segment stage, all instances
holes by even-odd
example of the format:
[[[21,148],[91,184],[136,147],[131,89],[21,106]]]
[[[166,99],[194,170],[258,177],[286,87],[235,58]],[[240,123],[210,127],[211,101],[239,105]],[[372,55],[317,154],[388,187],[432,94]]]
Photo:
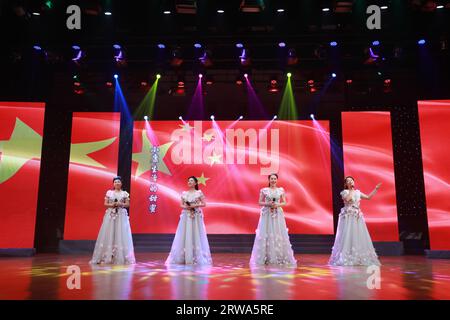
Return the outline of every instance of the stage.
[[[370,275],[366,273],[366,267],[332,267],[327,265],[328,255],[320,254],[309,254],[295,255],[299,263],[296,269],[270,267],[250,269],[248,264],[249,254],[223,253],[213,254],[213,267],[176,266],[167,268],[164,264],[167,253],[137,253],[137,264],[133,266],[89,266],[90,255],[74,255],[38,254],[32,257],[8,258],[0,258],[0,284],[1,288],[0,299],[58,300],[62,299],[125,300],[250,300],[301,300],[322,299],[327,300],[340,299],[363,300],[382,299],[406,300],[419,299],[450,299],[450,260],[428,259],[424,256],[395,256],[381,257],[381,289],[367,289],[366,280]],[[73,265],[79,266],[81,273],[81,289],[67,289],[67,267]]]

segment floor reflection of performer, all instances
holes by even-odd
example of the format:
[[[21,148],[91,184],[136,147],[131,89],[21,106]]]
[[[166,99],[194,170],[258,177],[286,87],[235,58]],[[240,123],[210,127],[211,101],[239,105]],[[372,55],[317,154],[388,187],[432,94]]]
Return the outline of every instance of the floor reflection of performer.
[[[262,206],[260,217],[257,229],[250,262],[253,265],[264,265],[268,264],[292,266],[296,266],[296,262],[290,241],[284,215],[282,208],[286,203],[285,192],[283,188],[277,188],[278,174],[272,174],[268,176],[269,182],[269,186],[260,190],[259,205]]]
[[[182,210],[179,222],[169,256],[166,261],[166,264],[192,264],[207,265],[212,264],[210,250],[203,218],[203,212],[201,208],[205,206],[205,197],[201,190],[198,189],[198,179],[193,176],[188,178],[188,184],[189,190],[182,192],[181,199],[181,204]]]
[[[91,264],[135,264],[134,250],[131,231],[127,209],[130,200],[128,192],[122,190],[122,181],[120,176],[113,179],[114,189],[107,191],[104,204],[107,208],[96,242]]]
[[[362,265],[366,266],[373,265],[380,265],[378,258],[376,253],[364,219],[363,214],[360,209],[360,200],[365,199],[370,200],[381,186],[380,182],[369,195],[366,195],[359,190],[355,189],[355,185],[353,177],[349,176],[344,179],[344,190],[340,193],[344,202],[344,206],[340,211],[335,241],[329,263],[331,265],[341,265],[345,266],[354,265]]]

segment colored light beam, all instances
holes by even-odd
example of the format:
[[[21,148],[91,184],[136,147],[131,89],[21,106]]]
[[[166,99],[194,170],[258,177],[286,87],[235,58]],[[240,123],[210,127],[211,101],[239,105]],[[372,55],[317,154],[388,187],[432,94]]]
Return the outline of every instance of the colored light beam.
[[[249,113],[248,111],[249,118],[256,120],[257,119],[267,119],[268,115],[265,109],[257,95],[250,81],[248,76],[245,76],[246,86],[247,90],[248,102]]]
[[[229,125],[226,129],[230,129],[234,127],[239,121],[243,119],[243,116],[240,116],[240,117]]]
[[[330,132],[326,131],[321,125],[319,121],[313,119],[313,124],[315,128],[320,135],[317,137],[319,138],[325,141],[326,141],[326,145],[330,145],[331,151],[331,155],[334,160],[334,163],[338,164],[340,170],[343,171],[343,164],[342,160],[340,156],[340,148],[336,142],[330,137]],[[322,157],[322,159],[326,164],[327,162],[325,158],[325,151],[321,149]]]
[[[147,115],[151,119],[153,119],[154,110],[158,85],[159,79],[157,76],[156,79],[136,110],[134,114],[135,119],[142,119],[143,116]]]
[[[281,102],[278,114],[278,118],[284,120],[296,120],[298,119],[298,115],[297,108],[292,88],[291,77],[288,77]]]
[[[147,120],[145,120],[145,129],[147,136],[149,139],[153,147],[154,146],[159,146],[159,144],[157,136],[154,132],[149,121]]]
[[[203,92],[202,81],[202,77],[199,77],[198,80],[196,89],[192,99],[191,102],[190,106],[188,110],[187,117],[188,120],[194,120],[196,119],[203,120],[205,115],[204,110]]]
[[[321,90],[314,98],[311,102],[309,106],[310,111],[312,114],[316,114],[318,106],[320,105],[321,99],[327,91],[330,86],[332,82],[335,78],[334,78],[330,76],[324,84]]]
[[[132,120],[131,114],[129,110],[128,105],[123,94],[118,78],[115,78],[115,85],[114,106],[114,111],[117,112],[121,112],[122,116],[123,116],[127,119],[125,120]]]

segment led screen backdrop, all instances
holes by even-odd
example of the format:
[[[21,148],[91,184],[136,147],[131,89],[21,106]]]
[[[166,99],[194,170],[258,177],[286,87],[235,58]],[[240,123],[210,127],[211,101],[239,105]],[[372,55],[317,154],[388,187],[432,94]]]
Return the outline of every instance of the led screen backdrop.
[[[355,179],[355,186],[367,195],[373,190],[377,183],[381,182],[382,186],[375,197],[368,201],[363,199],[360,205],[373,241],[399,241],[396,198],[393,155],[390,112],[342,112],[342,119],[343,148],[344,156],[344,167],[345,175],[352,175]]]
[[[120,124],[120,113],[78,112],[73,113],[69,171],[66,210],[64,240],[81,240],[96,239],[105,211],[104,202],[105,194],[108,188],[112,188],[112,179],[117,173]]]
[[[180,192],[187,189],[187,178],[192,175],[199,178],[200,188],[206,196],[207,207],[204,209],[207,232],[215,234],[251,234],[255,232],[259,216],[258,196],[260,188],[267,186],[267,174],[274,172],[279,173],[279,186],[285,187],[288,204],[285,208],[285,214],[290,234],[333,234],[329,129],[328,121],[277,121],[270,123],[266,121],[241,121],[237,122],[221,121],[191,121],[184,124],[180,121],[141,121],[134,124],[132,167],[131,200],[130,216],[133,233],[175,233],[180,214]]]
[[[430,240],[430,246],[432,250],[450,250],[450,152],[448,146],[448,142],[450,135],[450,100],[445,101],[418,101],[423,166],[426,197],[427,212]]]
[[[0,193],[3,199],[0,214],[0,248],[33,248],[39,180],[43,134],[45,103],[5,102],[0,102]]]

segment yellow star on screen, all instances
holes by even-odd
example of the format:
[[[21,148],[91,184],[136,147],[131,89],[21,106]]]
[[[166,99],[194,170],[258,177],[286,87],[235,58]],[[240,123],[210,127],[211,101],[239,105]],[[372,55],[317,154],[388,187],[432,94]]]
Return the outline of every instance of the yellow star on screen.
[[[202,140],[209,142],[214,139],[214,134],[207,134],[205,133],[202,138]]]
[[[146,130],[142,130],[142,148],[141,152],[135,153],[132,154],[132,160],[138,163],[138,165],[135,176],[136,178],[140,176],[151,169],[151,164],[152,148],[154,147],[150,141],[146,132]],[[173,143],[174,142],[170,142],[156,147],[160,148],[158,152],[159,157],[157,167],[158,171],[166,174],[171,175],[170,171],[167,167],[163,160],[168,150]]]
[[[17,117],[14,128],[9,140],[0,141],[0,151],[1,155],[0,160],[0,183],[2,183],[15,175],[26,162],[32,159],[40,159],[41,155],[42,136],[40,135],[30,127],[18,118]]]
[[[220,158],[223,156],[221,155],[217,155],[213,150],[213,156],[208,156],[208,158],[211,162],[210,164],[212,167],[214,163],[218,163],[219,164],[221,163]]]
[[[206,186],[206,181],[210,179],[211,178],[207,178],[205,177],[203,171],[202,174],[200,177],[197,177],[198,183],[199,184],[204,184],[202,185]]]
[[[96,161],[88,155],[92,153],[98,151],[107,147],[113,143],[118,137],[114,137],[109,139],[98,141],[83,143],[77,143],[71,144],[70,157],[70,162],[85,165],[91,166],[95,167],[106,168],[104,165]]]

